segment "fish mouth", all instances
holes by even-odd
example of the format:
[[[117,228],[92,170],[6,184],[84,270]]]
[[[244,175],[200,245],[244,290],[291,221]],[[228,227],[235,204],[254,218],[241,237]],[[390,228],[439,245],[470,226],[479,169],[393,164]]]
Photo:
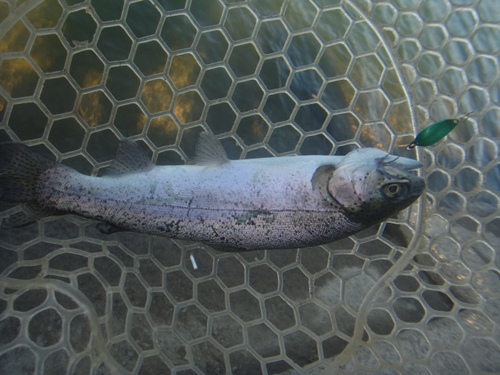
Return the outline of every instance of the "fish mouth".
[[[415,197],[415,199],[419,197],[422,194],[426,187],[426,183],[424,178],[417,176],[413,176],[411,183],[411,188],[412,186],[411,192],[410,194]]]

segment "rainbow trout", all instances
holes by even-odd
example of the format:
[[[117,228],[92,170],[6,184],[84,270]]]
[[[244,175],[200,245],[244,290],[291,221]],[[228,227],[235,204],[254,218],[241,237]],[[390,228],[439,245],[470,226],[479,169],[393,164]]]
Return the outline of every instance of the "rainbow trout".
[[[202,133],[198,142],[196,164],[173,166],[154,166],[144,151],[136,144],[127,140],[121,142],[115,159],[104,177],[87,176],[53,161],[19,143],[5,143],[0,145],[0,203],[25,203],[34,219],[46,215],[72,213],[107,223],[107,229],[141,232],[155,235],[203,242],[220,249],[236,250],[272,249],[310,246],[327,243],[348,236],[380,222],[414,202],[424,191],[425,181],[410,171],[423,165],[412,159],[394,156],[375,148],[360,148],[344,156],[300,156],[265,158],[244,160],[229,160],[218,140],[211,133]],[[10,225],[15,226],[26,224],[27,220],[11,218]]]

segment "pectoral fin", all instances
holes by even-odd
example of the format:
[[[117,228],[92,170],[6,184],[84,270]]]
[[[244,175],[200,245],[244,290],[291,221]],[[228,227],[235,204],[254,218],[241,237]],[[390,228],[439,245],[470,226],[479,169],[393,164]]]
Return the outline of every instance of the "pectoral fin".
[[[2,224],[1,228],[4,229],[9,229],[22,227],[30,224],[36,221],[36,218],[33,217],[29,215],[24,212],[17,212],[17,213],[10,215],[7,219],[2,222]]]
[[[101,223],[96,224],[96,228],[100,233],[105,234],[111,234],[124,231],[124,230],[118,227],[117,227],[105,222],[101,222]]]

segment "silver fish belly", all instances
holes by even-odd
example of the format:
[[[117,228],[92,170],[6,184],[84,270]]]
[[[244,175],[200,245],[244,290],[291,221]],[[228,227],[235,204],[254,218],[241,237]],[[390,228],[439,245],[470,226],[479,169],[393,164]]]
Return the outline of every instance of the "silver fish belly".
[[[358,211],[352,211],[348,202],[350,192],[344,192],[338,201],[328,185],[349,175],[352,163],[358,171],[357,163],[383,167],[383,161],[399,172],[388,173],[394,179],[407,178],[406,184],[413,184],[416,189],[403,203],[395,204],[396,211],[414,201],[423,190],[423,180],[418,177],[400,177],[398,173],[407,174],[406,169],[418,167],[419,162],[393,158],[387,159],[387,153],[373,149],[358,153],[358,159],[334,156],[314,156],[284,157],[228,161],[213,140],[206,136],[220,150],[214,150],[215,159],[195,165],[171,166],[154,166],[140,159],[141,170],[124,170],[111,176],[97,177],[86,176],[61,165],[42,170],[36,185],[36,202],[42,207],[59,211],[74,213],[108,223],[120,229],[182,239],[200,241],[219,248],[244,250],[301,247],[325,243],[345,237],[383,220],[394,211],[384,209],[384,215],[377,215],[377,220],[364,220]],[[372,207],[358,200],[362,194],[354,191],[354,206]],[[139,155],[126,155],[129,160],[144,158]],[[211,154],[207,145],[200,153]],[[118,159],[118,164],[125,165],[126,161]],[[374,155],[380,159],[374,165]],[[336,170],[343,174],[335,177]],[[371,209],[378,209],[379,203]],[[339,190],[347,190],[342,185]],[[368,202],[373,203],[370,195]]]

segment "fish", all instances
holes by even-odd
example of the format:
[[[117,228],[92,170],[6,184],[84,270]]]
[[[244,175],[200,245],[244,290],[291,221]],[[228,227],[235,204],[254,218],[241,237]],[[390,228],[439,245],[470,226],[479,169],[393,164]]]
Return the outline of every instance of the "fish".
[[[6,204],[23,204],[29,214],[22,217],[13,214],[3,226],[20,226],[48,215],[75,214],[101,222],[97,226],[102,232],[129,231],[200,242],[221,250],[236,251],[268,249],[300,248],[323,244],[344,238],[381,222],[412,204],[425,190],[425,180],[414,172],[423,164],[413,159],[392,155],[377,148],[358,148],[344,156],[318,155],[285,156],[238,160],[229,160],[219,140],[211,132],[202,132],[199,137],[193,163],[170,166],[154,166],[146,152],[137,144],[127,139],[121,140],[114,160],[101,177],[84,175],[69,167],[54,161],[21,143],[9,142],[0,144],[0,202]]]

